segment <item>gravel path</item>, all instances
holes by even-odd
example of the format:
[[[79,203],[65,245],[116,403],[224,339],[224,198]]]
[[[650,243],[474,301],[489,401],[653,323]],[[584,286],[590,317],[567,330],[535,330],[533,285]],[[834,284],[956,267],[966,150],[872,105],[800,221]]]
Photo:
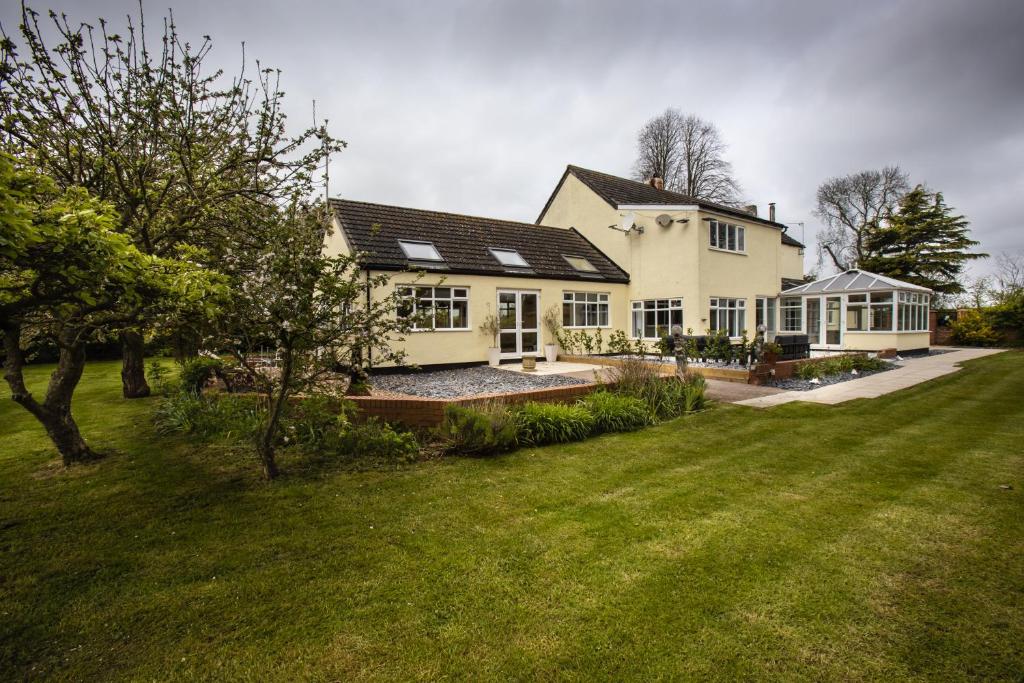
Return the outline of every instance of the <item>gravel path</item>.
[[[586,380],[558,375],[532,375],[486,367],[472,367],[459,369],[403,374],[382,375],[371,377],[371,383],[374,389],[384,392],[434,398],[449,398],[496,393],[512,393],[552,387],[588,384]]]
[[[843,373],[821,377],[819,383],[815,384],[810,381],[797,378],[792,378],[781,380],[772,381],[767,385],[770,386],[791,391],[806,391],[861,378],[888,371],[902,366],[890,363],[890,367],[881,370],[873,371],[861,371],[856,375],[849,373]]]

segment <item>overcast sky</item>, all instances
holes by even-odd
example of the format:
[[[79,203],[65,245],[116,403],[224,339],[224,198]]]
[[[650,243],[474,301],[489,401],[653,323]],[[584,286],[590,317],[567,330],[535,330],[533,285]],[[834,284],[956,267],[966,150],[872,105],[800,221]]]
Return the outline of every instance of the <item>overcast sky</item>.
[[[705,118],[719,126],[744,194],[765,213],[768,201],[776,201],[781,221],[805,223],[808,243],[820,226],[813,215],[815,187],[828,177],[899,162],[913,179],[943,191],[948,202],[970,219],[975,236],[989,253],[1024,249],[1024,0],[732,2],[327,2],[146,0],[151,24],[170,5],[184,37],[212,36],[216,48],[210,61],[231,70],[237,66],[242,40],[249,56],[282,69],[289,114],[296,129],[311,121],[311,100],[350,147],[332,162],[331,194],[352,199],[533,221],[568,163],[626,176],[632,167],[637,129],[669,105]],[[32,6],[65,10],[72,18],[106,17],[119,25],[136,0],[53,1]],[[19,19],[15,1],[7,1],[0,15],[9,34]]]

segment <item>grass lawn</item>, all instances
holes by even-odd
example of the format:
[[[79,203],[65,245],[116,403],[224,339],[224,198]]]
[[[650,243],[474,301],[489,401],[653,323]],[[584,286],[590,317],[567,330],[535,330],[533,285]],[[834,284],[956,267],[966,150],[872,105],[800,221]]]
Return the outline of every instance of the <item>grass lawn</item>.
[[[76,413],[87,439],[111,455],[103,462],[62,472],[39,426],[8,398],[0,404],[0,679],[236,679],[636,678],[891,679],[1022,678],[1024,654],[1024,354],[1013,352],[973,361],[962,372],[890,396],[833,407],[791,404],[765,411],[725,405],[634,434],[608,436],[575,445],[530,449],[491,459],[444,459],[384,473],[285,459],[286,476],[270,486],[258,481],[255,461],[181,438],[158,438],[149,423],[154,402],[121,400],[117,363],[91,363],[76,398]],[[41,387],[49,368],[31,370],[34,387]]]

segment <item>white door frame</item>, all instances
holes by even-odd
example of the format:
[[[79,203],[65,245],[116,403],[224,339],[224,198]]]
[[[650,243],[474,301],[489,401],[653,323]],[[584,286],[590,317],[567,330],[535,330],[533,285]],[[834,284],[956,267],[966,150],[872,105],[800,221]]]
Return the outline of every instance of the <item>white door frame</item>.
[[[501,294],[513,294],[515,298],[515,328],[503,328],[499,334],[499,349],[502,348],[502,336],[508,334],[515,334],[515,350],[510,352],[502,351],[499,356],[503,359],[520,358],[524,355],[523,346],[523,333],[534,333],[536,341],[534,351],[525,353],[525,355],[543,356],[540,334],[540,321],[541,299],[540,290],[530,289],[517,289],[501,288],[496,290],[496,302],[499,320],[501,320]],[[534,327],[527,328],[523,327],[523,307],[522,302],[524,294],[536,297],[536,318]]]
[[[811,348],[818,350],[842,350],[844,341],[846,322],[846,298],[843,294],[826,292],[819,295],[810,296],[805,298],[805,311],[808,299],[817,299],[819,308],[819,339],[817,343],[812,343]],[[838,307],[835,312],[839,336],[838,343],[832,344],[827,343],[829,322],[828,313],[828,299],[838,299]]]

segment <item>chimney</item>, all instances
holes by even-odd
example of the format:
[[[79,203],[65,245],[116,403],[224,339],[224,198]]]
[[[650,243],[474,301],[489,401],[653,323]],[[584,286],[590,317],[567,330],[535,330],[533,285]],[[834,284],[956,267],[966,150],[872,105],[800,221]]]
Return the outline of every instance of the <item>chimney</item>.
[[[751,204],[744,207],[744,210],[751,215],[756,217],[758,215],[757,206],[756,204]]]
[[[768,204],[769,210],[769,220],[774,222],[776,219],[776,203],[772,202]]]
[[[659,190],[664,190],[664,179],[658,176],[654,176],[649,179],[648,184],[655,188]]]

